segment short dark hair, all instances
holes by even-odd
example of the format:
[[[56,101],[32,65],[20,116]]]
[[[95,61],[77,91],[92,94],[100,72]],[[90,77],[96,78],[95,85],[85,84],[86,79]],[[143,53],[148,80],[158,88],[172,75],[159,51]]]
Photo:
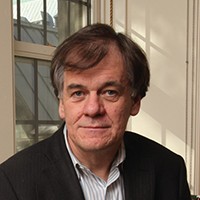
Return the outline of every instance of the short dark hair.
[[[59,97],[63,91],[64,71],[69,70],[84,70],[89,68],[94,67],[108,54],[109,48],[111,44],[115,44],[118,48],[122,55],[123,59],[127,72],[127,77],[133,90],[134,97],[138,97],[142,98],[145,96],[148,89],[150,77],[149,65],[144,51],[140,47],[140,46],[124,34],[120,33],[116,33],[112,27],[106,24],[96,23],[98,24],[89,25],[81,29],[77,32],[72,35],[62,42],[57,48],[55,52],[52,60],[51,71],[51,76],[52,84],[54,88],[55,95]]]

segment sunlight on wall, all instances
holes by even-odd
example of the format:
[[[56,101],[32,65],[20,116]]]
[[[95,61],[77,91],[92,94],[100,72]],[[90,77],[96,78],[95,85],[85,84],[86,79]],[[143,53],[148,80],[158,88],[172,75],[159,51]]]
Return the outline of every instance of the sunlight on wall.
[[[139,114],[138,115],[134,117],[130,117],[129,120],[127,127],[127,130],[135,132],[153,140],[159,143],[163,142],[162,141],[162,140],[161,129],[162,131],[161,125],[160,123],[149,115],[141,110]],[[150,131],[147,131],[148,130]]]
[[[166,147],[170,149],[174,152],[182,156],[183,158],[185,155],[185,145],[184,141],[183,141],[178,137],[170,131],[168,130],[166,130]]]
[[[185,157],[185,143],[183,139],[182,139],[174,133],[162,126],[162,124],[161,124],[151,116],[145,112],[141,110],[139,114],[138,115],[134,117],[130,117],[127,127],[127,130],[132,131],[151,139],[159,143],[176,153],[182,156],[183,157]]]

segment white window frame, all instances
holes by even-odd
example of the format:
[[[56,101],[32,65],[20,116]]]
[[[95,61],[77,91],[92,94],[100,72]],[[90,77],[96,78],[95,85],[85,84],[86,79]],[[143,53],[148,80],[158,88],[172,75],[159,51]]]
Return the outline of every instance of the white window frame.
[[[0,162],[5,160],[14,153],[14,132],[15,116],[14,97],[15,99],[14,87],[13,64],[13,38],[12,25],[12,5],[11,1],[1,0],[0,3],[0,20],[1,28],[0,35],[1,53],[0,82],[0,92],[1,90],[0,107],[1,112],[0,117],[0,127],[1,131],[0,138]]]
[[[187,61],[186,59],[187,67],[187,107],[186,130],[186,136],[187,134],[186,143],[187,143],[186,156],[187,169],[189,173],[188,178],[191,185],[192,186],[191,191],[195,194],[200,194],[200,146],[200,92],[200,35],[200,5],[198,1],[192,0],[187,0],[187,9],[188,17],[187,21],[188,25],[187,36],[188,34],[187,41]]]

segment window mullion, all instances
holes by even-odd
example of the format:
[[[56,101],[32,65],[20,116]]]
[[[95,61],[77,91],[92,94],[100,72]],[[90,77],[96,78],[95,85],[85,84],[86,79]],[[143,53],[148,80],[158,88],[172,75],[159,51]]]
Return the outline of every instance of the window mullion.
[[[38,109],[38,76],[37,78],[38,71],[38,67],[37,60],[34,60],[34,112],[35,116],[34,114],[35,121],[34,119],[35,123],[35,142],[38,142],[39,134],[39,129],[38,124],[39,126],[38,121],[39,119],[38,112],[39,114]]]
[[[20,42],[21,38],[21,9],[20,0],[17,0],[17,38]]]
[[[43,0],[43,26],[44,40],[44,45],[47,45],[48,44],[47,39],[47,4],[46,0]]]

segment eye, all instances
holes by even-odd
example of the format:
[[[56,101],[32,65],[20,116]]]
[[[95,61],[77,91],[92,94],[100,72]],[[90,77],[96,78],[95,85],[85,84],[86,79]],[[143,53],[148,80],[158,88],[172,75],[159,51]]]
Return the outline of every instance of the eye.
[[[79,101],[83,99],[84,99],[85,95],[85,93],[83,91],[79,90],[77,91],[75,91],[71,93],[71,97],[73,101]]]
[[[117,91],[113,90],[108,90],[104,93],[108,96],[115,96],[119,93]]]
[[[72,96],[76,96],[79,97],[83,96],[83,92],[81,91],[77,91],[73,93]]]
[[[117,101],[119,99],[120,95],[120,93],[116,90],[106,90],[104,91],[103,92],[103,98],[109,101]]]

